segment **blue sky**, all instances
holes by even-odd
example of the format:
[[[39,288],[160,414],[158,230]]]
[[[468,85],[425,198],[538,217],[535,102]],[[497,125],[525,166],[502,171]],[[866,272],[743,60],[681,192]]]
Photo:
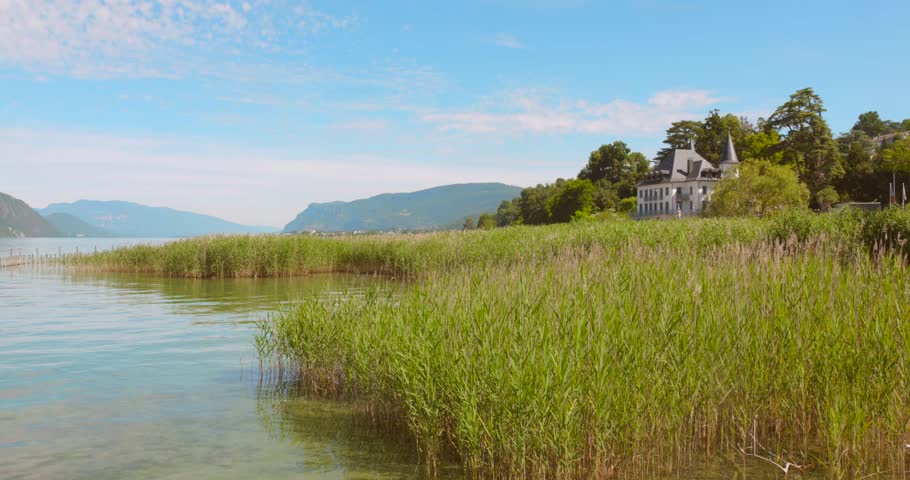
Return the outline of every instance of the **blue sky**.
[[[446,183],[493,180],[525,186],[576,174],[596,146],[620,139],[651,157],[672,120],[703,117],[712,108],[751,117],[766,116],[795,90],[811,85],[827,103],[827,119],[836,133],[849,129],[859,112],[878,110],[884,119],[910,118],[910,64],[904,56],[910,41],[910,2],[800,1],[729,2],[607,1],[322,2],[193,0],[0,0],[0,189],[37,206],[80,199],[117,199],[203,212],[246,223],[283,226],[310,202],[353,199],[390,191],[409,191]]]

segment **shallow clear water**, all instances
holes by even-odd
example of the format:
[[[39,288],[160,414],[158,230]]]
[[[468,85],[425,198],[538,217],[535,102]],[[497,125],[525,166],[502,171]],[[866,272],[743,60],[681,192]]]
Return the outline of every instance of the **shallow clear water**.
[[[395,288],[374,277],[326,275],[291,279],[197,280],[159,278],[134,275],[90,274],[42,270],[0,269],[0,479],[208,478],[418,478],[423,473],[411,448],[355,427],[350,407],[342,403],[275,397],[270,388],[260,386],[250,324],[285,302],[304,297],[376,287]]]
[[[325,275],[287,279],[207,280],[10,268],[0,270],[0,479],[106,479],[110,478],[219,479],[261,478],[352,479],[421,478],[425,474],[412,447],[359,426],[350,406],[342,402],[316,401],[283,394],[273,386],[260,384],[253,344],[253,322],[287,302],[308,296],[357,292],[369,288],[401,288],[385,279],[365,276]],[[737,455],[722,455],[663,478],[732,478],[777,479],[783,476],[776,466]],[[138,242],[122,239],[0,239],[0,256],[11,248],[46,253],[99,250]],[[457,467],[442,471],[445,478],[460,477]],[[791,475],[787,478],[824,478],[822,473]],[[162,239],[139,241],[158,244]]]

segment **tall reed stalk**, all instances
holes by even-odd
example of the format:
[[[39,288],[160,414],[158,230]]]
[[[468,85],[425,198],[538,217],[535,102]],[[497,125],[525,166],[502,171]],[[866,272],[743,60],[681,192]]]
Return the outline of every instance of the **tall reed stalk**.
[[[259,325],[261,356],[291,361],[302,382],[314,390],[346,395],[389,415],[412,432],[430,466],[446,452],[455,452],[471,472],[508,478],[602,478],[623,472],[683,466],[688,458],[714,451],[784,454],[794,464],[820,466],[836,476],[902,468],[910,416],[910,278],[905,260],[893,254],[857,254],[821,236],[794,246],[767,240],[696,246],[685,242],[571,243],[506,265],[494,260],[431,272],[406,293],[393,297],[376,292],[363,297],[310,300],[271,316]]]

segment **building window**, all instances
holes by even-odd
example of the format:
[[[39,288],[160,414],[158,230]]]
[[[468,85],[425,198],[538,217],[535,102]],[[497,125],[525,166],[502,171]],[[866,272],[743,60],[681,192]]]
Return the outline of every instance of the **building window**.
[[[677,195],[681,195],[682,193],[682,187],[677,187],[676,191]]]
[[[705,195],[706,195],[708,191],[708,187],[706,186],[702,186],[702,194]]]
[[[689,194],[691,195],[693,192],[693,188],[691,185],[689,189]]]

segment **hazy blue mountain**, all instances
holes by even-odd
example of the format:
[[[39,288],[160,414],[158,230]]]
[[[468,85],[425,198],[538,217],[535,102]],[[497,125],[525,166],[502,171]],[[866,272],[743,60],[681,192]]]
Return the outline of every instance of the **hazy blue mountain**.
[[[312,203],[284,228],[284,232],[317,231],[392,230],[415,229],[440,229],[455,224],[460,225],[464,217],[476,215],[480,212],[494,212],[503,200],[509,200],[519,195],[523,188],[499,183],[477,183],[441,186],[410,193],[390,193],[348,202]]]
[[[55,237],[60,235],[56,229],[23,201],[4,193],[0,193],[0,237]]]
[[[65,213],[53,213],[44,217],[62,236],[71,237],[111,237],[115,235],[104,229],[93,226],[71,214]]]
[[[230,222],[216,217],[162,207],[152,207],[130,202],[81,200],[71,203],[56,203],[38,211],[45,216],[57,213],[64,213],[72,215],[94,227],[103,229],[113,235],[120,237],[184,237],[223,233],[255,233],[276,232],[274,227],[248,226]]]

